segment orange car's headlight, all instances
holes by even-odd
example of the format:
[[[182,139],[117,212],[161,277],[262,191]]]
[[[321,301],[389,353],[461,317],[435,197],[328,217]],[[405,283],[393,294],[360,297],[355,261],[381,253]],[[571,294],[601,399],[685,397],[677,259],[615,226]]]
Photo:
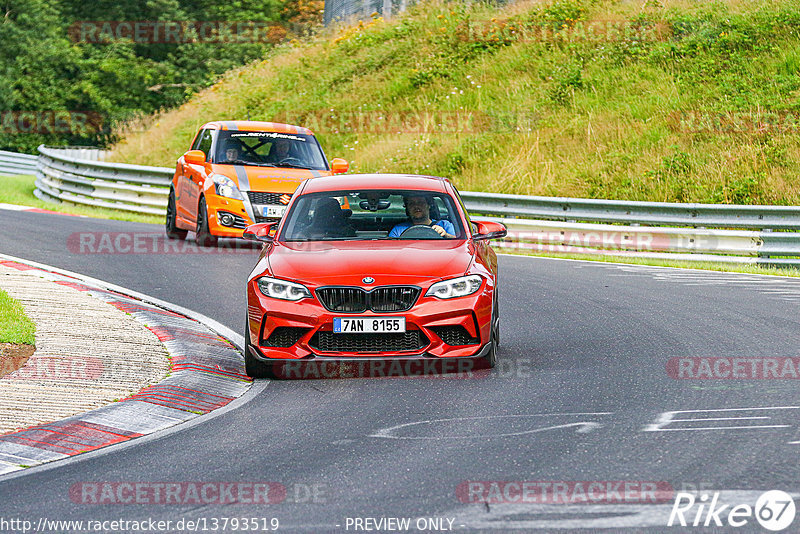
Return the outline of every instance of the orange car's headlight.
[[[224,175],[212,174],[211,177],[215,185],[216,194],[224,197],[241,200],[245,199],[237,186],[231,179]]]

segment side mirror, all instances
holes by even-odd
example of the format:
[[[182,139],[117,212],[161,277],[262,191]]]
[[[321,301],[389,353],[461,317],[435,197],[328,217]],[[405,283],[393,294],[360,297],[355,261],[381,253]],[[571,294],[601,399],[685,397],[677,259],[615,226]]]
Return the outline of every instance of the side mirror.
[[[204,152],[200,150],[190,150],[184,154],[184,159],[187,164],[198,165],[205,165],[206,156]]]
[[[279,221],[272,221],[272,222],[252,224],[246,227],[243,232],[243,238],[247,240],[263,242],[264,243],[271,243],[274,239],[270,234],[273,228],[279,224]]]
[[[349,163],[345,160],[341,158],[334,158],[331,162],[331,169],[333,174],[346,173],[349,169]]]
[[[507,229],[503,224],[491,221],[473,221],[477,228],[477,232],[472,235],[472,239],[477,241],[484,240],[499,239],[505,237],[507,234]]]

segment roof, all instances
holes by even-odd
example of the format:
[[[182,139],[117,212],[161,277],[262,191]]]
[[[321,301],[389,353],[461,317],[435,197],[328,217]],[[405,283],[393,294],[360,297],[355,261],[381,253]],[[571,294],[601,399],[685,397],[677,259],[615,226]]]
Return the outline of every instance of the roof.
[[[202,128],[217,128],[224,130],[256,131],[261,132],[293,133],[298,134],[313,135],[312,131],[304,127],[280,123],[260,121],[212,121],[203,125]]]
[[[448,180],[440,177],[402,174],[344,174],[307,179],[302,193],[307,193],[342,190],[385,189],[395,189],[418,190],[441,192],[446,191],[444,184]]]

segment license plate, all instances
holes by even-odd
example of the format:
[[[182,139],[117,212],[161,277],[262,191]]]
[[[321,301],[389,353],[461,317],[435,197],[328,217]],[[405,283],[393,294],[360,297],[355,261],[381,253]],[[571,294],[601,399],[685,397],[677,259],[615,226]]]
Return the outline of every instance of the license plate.
[[[279,205],[271,205],[267,206],[263,206],[263,216],[268,217],[282,217],[286,210],[287,206]]]
[[[405,317],[371,317],[367,318],[334,318],[333,333],[393,333],[397,332],[402,333],[406,331]]]

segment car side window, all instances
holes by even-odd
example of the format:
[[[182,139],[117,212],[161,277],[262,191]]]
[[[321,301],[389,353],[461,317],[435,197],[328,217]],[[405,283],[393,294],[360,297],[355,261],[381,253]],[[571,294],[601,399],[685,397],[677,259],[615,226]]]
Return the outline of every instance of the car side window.
[[[194,139],[192,144],[190,148],[190,150],[198,150],[204,134],[207,131],[205,129],[201,130],[200,130]]]
[[[213,130],[207,129],[202,132],[198,137],[199,141],[198,145],[196,149],[203,151],[206,156],[206,159],[208,162],[213,139]]]
[[[433,200],[435,206],[438,212],[438,216],[437,219],[442,220],[446,220],[452,222],[447,206],[444,201],[441,197],[435,197]]]

